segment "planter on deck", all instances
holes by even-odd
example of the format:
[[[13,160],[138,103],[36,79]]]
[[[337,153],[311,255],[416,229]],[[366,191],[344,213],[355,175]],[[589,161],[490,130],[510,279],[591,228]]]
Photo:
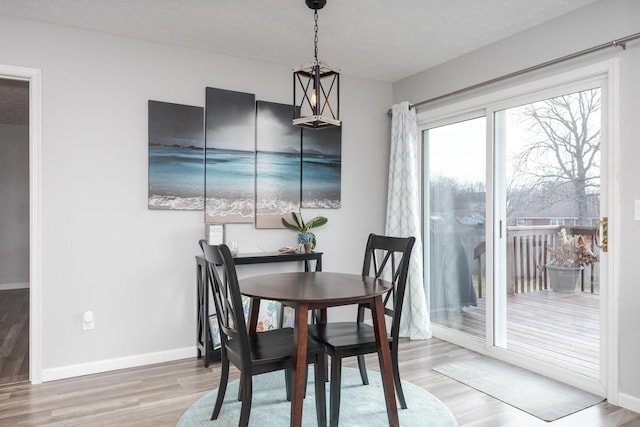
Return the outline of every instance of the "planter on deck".
[[[552,290],[561,293],[574,293],[579,282],[583,268],[585,267],[579,266],[572,267],[553,265],[547,265],[547,270],[549,275],[549,279]]]

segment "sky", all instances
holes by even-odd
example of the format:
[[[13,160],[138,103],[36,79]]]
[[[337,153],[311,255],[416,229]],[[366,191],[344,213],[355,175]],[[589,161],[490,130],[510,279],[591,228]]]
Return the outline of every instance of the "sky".
[[[204,109],[200,107],[184,105],[155,101],[149,101],[149,144],[174,145],[185,146],[204,147]]]
[[[258,151],[284,151],[289,148],[300,152],[301,128],[296,126],[292,125],[293,114],[291,105],[274,103],[262,101],[258,101],[256,106],[257,110],[256,121],[256,147]]]
[[[312,150],[318,151],[324,155],[328,155],[341,156],[341,127],[330,127],[316,130],[305,128],[303,131],[303,151]]]
[[[486,121],[484,116],[479,118],[455,123],[427,130],[429,141],[428,147],[429,173],[431,177],[443,176],[455,178],[459,181],[469,183],[481,182],[486,183]],[[519,169],[514,157],[540,136],[530,129],[528,122],[523,122],[522,117],[516,108],[509,108],[504,116],[505,156],[506,162],[504,166],[508,183],[519,185],[531,185],[535,178],[528,174],[526,170]],[[540,171],[541,165],[556,165],[557,161],[551,152],[545,154],[537,152],[537,157],[532,157],[526,165],[532,170]],[[600,126],[599,118],[596,114],[593,119],[592,126],[596,127]],[[599,168],[594,168],[593,173],[599,174]]]
[[[485,117],[469,120],[428,130],[429,145],[428,143],[429,173],[431,177],[443,176],[448,177],[454,177],[461,181],[470,183],[486,181],[486,124]]]
[[[206,88],[206,143],[208,148],[249,151],[255,151],[255,95],[246,93],[214,88]]]

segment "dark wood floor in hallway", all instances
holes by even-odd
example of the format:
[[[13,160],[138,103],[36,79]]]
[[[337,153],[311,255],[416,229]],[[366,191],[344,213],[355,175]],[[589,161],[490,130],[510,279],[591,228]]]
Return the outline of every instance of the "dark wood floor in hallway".
[[[0,290],[0,385],[25,381],[29,381],[29,289],[24,289]]]
[[[45,383],[38,385],[22,384],[0,387],[0,426],[90,426],[174,426],[187,407],[204,394],[217,387],[220,371],[219,362],[204,368],[202,362],[195,358]],[[519,427],[536,426],[564,427],[575,426],[623,427],[640,426],[640,415],[605,402],[551,423],[547,423],[467,386],[433,371],[432,367],[440,363],[476,357],[476,353],[438,339],[431,339],[426,341],[402,341],[400,347],[400,369],[402,378],[429,391],[450,408],[460,426],[470,427],[509,426]],[[377,370],[376,357],[368,359],[368,369]],[[355,359],[346,359],[345,366],[356,367]],[[238,371],[231,369],[231,380],[238,379]]]

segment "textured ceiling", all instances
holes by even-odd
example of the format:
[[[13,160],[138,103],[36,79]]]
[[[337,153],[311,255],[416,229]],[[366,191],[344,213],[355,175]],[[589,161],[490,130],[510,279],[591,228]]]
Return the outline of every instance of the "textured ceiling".
[[[394,82],[589,4],[596,0],[329,0],[319,14],[319,60],[341,67],[343,74],[387,82]],[[81,28],[294,66],[311,60],[313,56],[313,13],[302,0],[0,0],[0,14],[66,25]]]
[[[326,7],[319,11],[319,59],[341,68],[343,74],[387,82],[397,81],[582,7],[597,0],[328,0]],[[29,19],[118,35],[293,66],[313,59],[313,13],[302,0],[0,0],[0,15]],[[0,80],[0,123],[27,124],[28,108],[15,105],[27,99],[28,87],[14,83]]]

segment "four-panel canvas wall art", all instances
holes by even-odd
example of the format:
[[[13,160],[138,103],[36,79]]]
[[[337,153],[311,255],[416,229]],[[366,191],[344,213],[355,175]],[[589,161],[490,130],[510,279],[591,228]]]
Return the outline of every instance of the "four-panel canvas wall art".
[[[292,125],[293,106],[257,100],[253,94],[207,87],[205,108],[149,100],[149,183],[148,206],[152,209],[204,210],[205,223],[254,223],[257,228],[282,228],[280,217],[301,208],[339,208],[341,201],[341,127],[318,130],[304,129]]]

